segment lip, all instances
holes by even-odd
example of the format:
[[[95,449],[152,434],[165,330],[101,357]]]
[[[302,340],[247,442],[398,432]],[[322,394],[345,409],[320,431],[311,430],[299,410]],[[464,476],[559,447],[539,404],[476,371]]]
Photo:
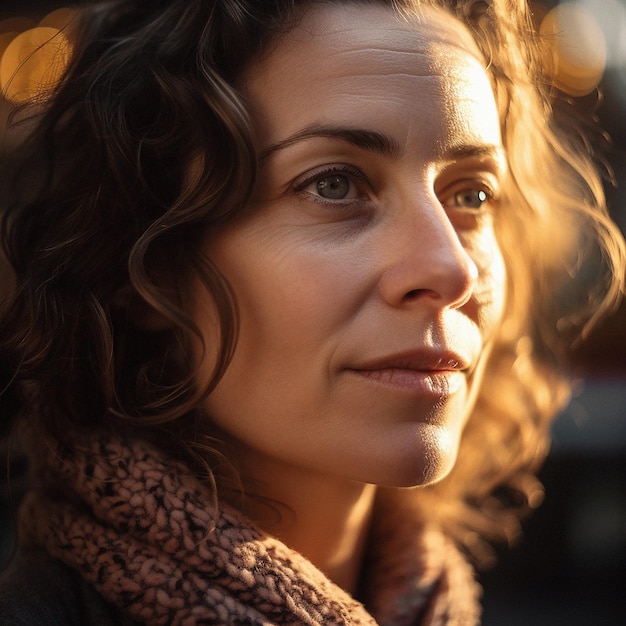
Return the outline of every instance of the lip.
[[[420,350],[415,352],[394,354],[362,363],[348,368],[352,373],[381,386],[423,395],[434,396],[441,398],[447,397],[457,392],[466,379],[469,368],[469,361],[457,352],[449,350]]]
[[[359,371],[374,371],[390,369],[401,369],[425,372],[442,372],[463,371],[469,369],[470,361],[458,352],[447,349],[443,350],[423,349],[410,352],[398,353],[366,361],[350,368]]]

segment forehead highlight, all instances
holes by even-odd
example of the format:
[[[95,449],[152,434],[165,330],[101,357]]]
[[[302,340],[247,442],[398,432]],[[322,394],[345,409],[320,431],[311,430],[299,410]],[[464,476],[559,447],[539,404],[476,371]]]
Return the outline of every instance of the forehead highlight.
[[[486,100],[494,100],[494,93],[480,53],[467,28],[452,15],[427,7],[420,15],[404,17],[388,7],[372,4],[317,4],[303,16],[297,27],[282,36],[250,70],[249,81],[241,88],[249,101],[258,132],[259,147],[262,158],[280,149],[315,136],[341,140],[393,157],[403,152],[404,140],[401,128],[392,129],[388,123],[397,125],[399,119],[391,113],[399,102],[428,100],[442,114],[434,117],[439,128],[448,127],[438,139],[440,155],[456,144],[496,145],[501,141],[498,109]],[[410,123],[413,127],[422,126],[426,139],[437,130],[426,118],[417,116]],[[425,103],[421,110],[425,115],[430,108]]]
[[[274,54],[277,48],[282,48],[286,52],[293,48],[311,47],[316,48],[334,41],[344,47],[348,45],[397,52],[419,49],[430,54],[437,44],[443,44],[473,56],[485,67],[484,58],[471,32],[459,19],[443,9],[422,4],[414,9],[397,8],[372,2],[331,2],[327,3],[312,3],[305,7],[292,28],[278,35],[253,64],[261,64]],[[351,18],[355,11],[361,19],[364,7],[372,17],[371,23],[366,26]],[[394,17],[393,23],[388,20],[390,15]]]

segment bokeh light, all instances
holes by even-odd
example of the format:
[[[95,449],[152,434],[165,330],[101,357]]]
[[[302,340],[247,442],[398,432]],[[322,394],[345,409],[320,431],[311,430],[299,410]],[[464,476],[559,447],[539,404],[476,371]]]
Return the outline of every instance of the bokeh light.
[[[591,11],[581,2],[567,2],[557,6],[547,13],[540,25],[540,32],[544,39],[554,73],[554,84],[564,92],[573,96],[583,96],[593,91],[601,81],[607,64],[607,46],[604,33]]]
[[[626,2],[618,0],[580,0],[581,4],[592,14],[604,33],[607,45],[607,69],[612,69],[620,71],[626,71]]]
[[[67,28],[76,13],[72,9],[62,8],[53,11],[45,16],[38,24],[25,17],[11,18],[0,22],[0,92],[4,98],[14,103],[18,103],[44,95],[57,84],[70,58],[71,46]]]
[[[62,7],[51,12],[41,19],[38,25],[41,27],[51,27],[60,30],[64,30],[69,26],[76,15],[76,11],[67,7]]]

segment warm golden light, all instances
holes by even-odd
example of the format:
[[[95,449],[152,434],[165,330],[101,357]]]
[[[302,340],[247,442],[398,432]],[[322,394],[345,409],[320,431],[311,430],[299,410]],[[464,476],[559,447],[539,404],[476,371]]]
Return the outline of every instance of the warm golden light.
[[[603,32],[593,15],[580,2],[566,2],[549,11],[541,23],[540,32],[547,44],[555,71],[555,86],[572,96],[583,96],[594,90],[601,80],[606,67],[607,57],[607,47]]]
[[[51,27],[60,30],[66,29],[71,23],[76,16],[76,10],[64,7],[55,10],[49,13],[39,22],[39,26],[44,27]]]
[[[45,26],[39,26],[28,30],[14,37],[7,46],[0,60],[0,88],[5,98],[17,103],[43,94],[54,86],[60,77],[68,61],[70,52],[70,45],[65,35],[56,28]]]
[[[7,31],[9,32],[0,31],[0,58],[1,60],[5,51],[9,45],[19,34],[19,32]]]

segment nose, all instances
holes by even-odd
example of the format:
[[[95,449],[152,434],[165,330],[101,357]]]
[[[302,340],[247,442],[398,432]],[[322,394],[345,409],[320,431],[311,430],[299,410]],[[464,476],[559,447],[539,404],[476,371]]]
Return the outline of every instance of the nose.
[[[441,309],[461,308],[472,296],[478,277],[478,268],[464,246],[446,212],[433,194],[419,200],[406,203],[397,211],[391,211],[387,231],[385,260],[379,286],[382,297],[394,307],[410,307],[419,302]]]

